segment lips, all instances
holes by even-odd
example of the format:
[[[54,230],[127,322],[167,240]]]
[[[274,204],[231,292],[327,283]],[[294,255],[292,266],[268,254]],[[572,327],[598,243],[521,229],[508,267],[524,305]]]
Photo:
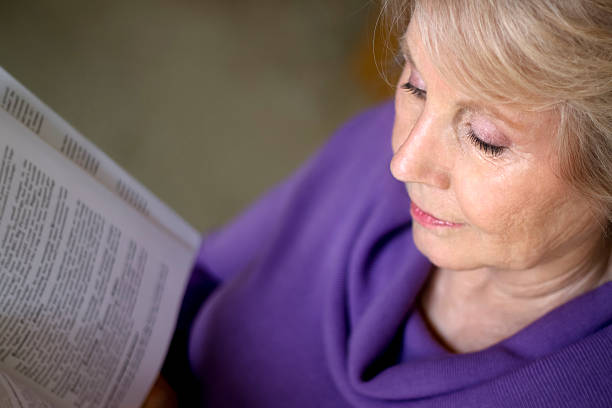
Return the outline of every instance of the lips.
[[[452,222],[443,220],[436,217],[426,212],[419,207],[413,202],[411,202],[410,212],[414,219],[422,225],[426,227],[435,227],[452,228],[456,228],[462,226],[462,224]]]

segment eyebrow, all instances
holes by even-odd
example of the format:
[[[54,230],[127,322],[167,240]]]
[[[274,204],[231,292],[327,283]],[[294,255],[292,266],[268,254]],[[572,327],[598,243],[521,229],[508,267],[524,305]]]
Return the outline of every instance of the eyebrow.
[[[412,56],[406,35],[403,35],[400,39],[400,49],[406,62],[412,66],[419,72],[421,72],[420,71],[416,65]]]
[[[459,105],[460,111],[467,111],[487,114],[499,119],[515,130],[520,131],[524,128],[516,119],[514,120],[502,113],[499,109],[494,106],[485,105],[472,101],[460,101]]]

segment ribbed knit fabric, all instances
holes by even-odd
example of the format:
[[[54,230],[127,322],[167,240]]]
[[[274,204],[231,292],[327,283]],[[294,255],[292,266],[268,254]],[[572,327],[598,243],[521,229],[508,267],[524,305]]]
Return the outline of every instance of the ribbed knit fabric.
[[[612,283],[600,287],[556,309],[509,338],[480,352],[457,355],[449,353],[433,338],[414,303],[432,267],[412,243],[409,201],[403,185],[392,178],[388,168],[391,156],[390,137],[394,112],[389,103],[353,119],[309,162],[290,179],[270,192],[228,227],[205,238],[186,298],[179,329],[189,331],[189,357],[203,406],[212,407],[544,407],[612,407]],[[202,283],[212,280],[222,282],[205,302],[209,286]]]

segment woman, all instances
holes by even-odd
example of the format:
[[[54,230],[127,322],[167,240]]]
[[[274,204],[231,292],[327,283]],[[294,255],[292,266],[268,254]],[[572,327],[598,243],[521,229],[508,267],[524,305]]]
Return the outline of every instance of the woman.
[[[405,63],[393,105],[387,104],[364,114],[343,127],[320,153],[287,182],[273,190],[230,226],[205,239],[187,293],[175,339],[164,374],[188,406],[196,404],[184,386],[190,381],[180,367],[181,346],[186,347],[195,377],[193,387],[203,406],[242,407],[612,407],[612,276],[610,234],[612,210],[612,3],[606,0],[536,1],[417,0],[385,2],[400,33]],[[204,303],[214,281],[221,283]]]

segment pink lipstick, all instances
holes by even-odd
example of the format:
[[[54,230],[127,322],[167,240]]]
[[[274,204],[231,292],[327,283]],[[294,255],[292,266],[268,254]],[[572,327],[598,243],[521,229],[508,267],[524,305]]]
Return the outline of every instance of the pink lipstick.
[[[445,221],[437,218],[430,214],[424,211],[420,208],[413,202],[411,203],[410,211],[413,218],[422,225],[426,227],[441,227],[454,228],[462,226],[462,224],[454,223],[449,221]]]

